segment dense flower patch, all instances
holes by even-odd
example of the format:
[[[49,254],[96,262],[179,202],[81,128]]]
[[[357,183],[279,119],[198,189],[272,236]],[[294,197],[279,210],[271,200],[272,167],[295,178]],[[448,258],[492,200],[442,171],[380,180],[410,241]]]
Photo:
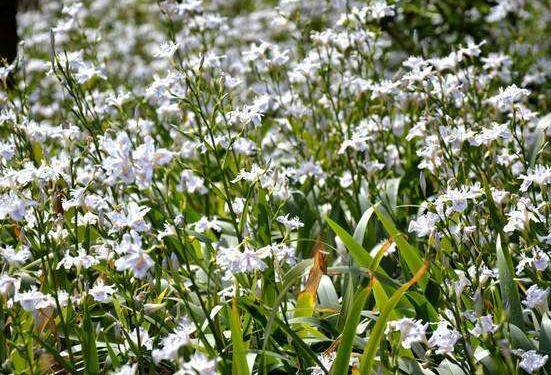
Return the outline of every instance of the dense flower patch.
[[[411,0],[326,1],[66,0],[41,2],[39,10],[18,14],[21,40],[17,61],[0,67],[0,372],[8,374],[434,374],[551,374],[551,319],[549,312],[551,228],[550,77],[551,12],[546,1],[501,0],[460,2]]]

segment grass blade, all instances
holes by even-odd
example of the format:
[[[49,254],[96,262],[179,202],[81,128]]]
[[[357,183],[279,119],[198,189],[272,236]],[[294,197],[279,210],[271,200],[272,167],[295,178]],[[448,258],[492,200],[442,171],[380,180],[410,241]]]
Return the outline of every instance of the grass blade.
[[[395,242],[401,257],[404,259],[412,274],[416,274],[423,266],[423,261],[417,249],[406,241],[403,234],[398,231],[391,219],[387,218],[378,206],[374,206],[375,213],[389,235]],[[428,282],[428,277],[424,276],[419,282],[420,286],[424,289]]]
[[[524,323],[520,299],[517,287],[514,281],[514,270],[511,257],[508,251],[502,248],[501,237],[498,235],[496,242],[497,262],[499,277],[499,284],[504,308],[507,312],[511,323],[522,329],[524,327]]]
[[[374,212],[374,211],[373,207],[371,207],[365,211],[360,220],[355,230],[353,235],[353,239],[359,244],[363,244],[364,237],[366,232],[369,221]]]
[[[230,324],[232,343],[233,350],[232,359],[232,375],[249,375],[249,371],[246,356],[247,352],[245,344],[243,340],[240,317],[235,297],[232,301],[230,311]]]
[[[428,263],[424,263],[414,276],[414,277],[395,291],[384,307],[371,333],[368,341],[364,349],[360,362],[360,374],[364,375],[368,375],[374,361],[375,355],[382,339],[386,325],[390,318],[392,311],[408,289],[417,282],[419,282],[427,271],[429,267]]]
[[[369,268],[373,261],[373,260],[368,251],[364,249],[362,245],[357,242],[356,241],[353,236],[352,236],[338,224],[329,218],[327,216],[325,219],[328,224],[335,233],[343,242],[352,257],[358,266],[361,267]]]
[[[344,375],[348,374],[350,357],[352,352],[354,341],[356,334],[356,329],[361,317],[361,312],[365,304],[367,299],[371,293],[373,280],[373,278],[369,285],[363,289],[361,291],[354,299],[353,305],[347,316],[343,332],[341,336],[336,358],[332,368],[332,373],[336,375]]]

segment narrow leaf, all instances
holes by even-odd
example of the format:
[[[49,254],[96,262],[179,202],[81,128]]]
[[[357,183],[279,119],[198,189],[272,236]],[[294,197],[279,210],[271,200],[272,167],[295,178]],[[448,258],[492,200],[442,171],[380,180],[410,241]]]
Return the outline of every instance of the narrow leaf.
[[[423,266],[423,261],[417,249],[406,241],[404,234],[398,231],[391,219],[386,217],[378,206],[374,206],[374,210],[379,220],[383,225],[385,229],[391,237],[396,243],[400,255],[405,261],[412,274],[416,274]],[[425,288],[428,282],[428,277],[424,276],[419,282],[422,288]]]
[[[350,357],[352,352],[354,341],[356,334],[356,329],[359,323],[361,316],[361,312],[371,292],[372,286],[372,281],[370,284],[362,290],[354,299],[353,305],[347,316],[343,332],[341,336],[336,358],[331,372],[336,375],[340,374],[344,375],[348,374]]]
[[[249,371],[246,357],[247,353],[245,345],[243,341],[241,323],[236,299],[234,298],[231,303],[230,316],[230,324],[232,343],[233,354],[232,357],[232,375],[249,375]]]
[[[507,312],[511,322],[513,324],[521,329],[524,329],[524,323],[520,299],[517,287],[514,281],[514,270],[511,257],[508,251],[503,249],[501,243],[501,237],[498,235],[496,242],[497,262],[499,277],[499,284],[504,308]]]
[[[394,292],[384,307],[373,329],[370,334],[369,339],[364,349],[360,362],[360,374],[364,375],[368,375],[373,365],[375,356],[378,349],[388,321],[389,321],[392,311],[408,289],[417,282],[419,282],[427,271],[429,267],[428,263],[424,263],[414,276],[406,283]]]

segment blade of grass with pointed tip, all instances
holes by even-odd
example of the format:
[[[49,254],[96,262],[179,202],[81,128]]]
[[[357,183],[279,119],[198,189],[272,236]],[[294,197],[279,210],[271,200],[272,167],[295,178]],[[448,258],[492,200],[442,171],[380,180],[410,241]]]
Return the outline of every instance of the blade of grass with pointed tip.
[[[428,269],[429,268],[428,263],[424,263],[411,279],[394,292],[381,312],[373,329],[370,334],[369,339],[364,349],[360,362],[360,375],[368,375],[373,364],[376,352],[380,345],[381,340],[385,331],[386,325],[390,318],[392,311],[410,287],[421,280]]]
[[[522,307],[517,287],[514,280],[514,269],[510,253],[502,248],[500,235],[499,234],[496,241],[497,263],[499,278],[499,284],[504,308],[508,313],[511,323],[522,329],[524,327],[524,323],[522,311]]]
[[[235,298],[233,298],[231,303],[230,314],[230,327],[231,333],[233,354],[232,355],[232,375],[249,375],[249,371],[246,357],[247,351],[243,341],[241,323],[238,309],[237,308],[237,303]]]
[[[365,211],[360,220],[354,232],[353,237],[355,241],[359,244],[363,244],[364,237],[366,232],[369,221],[374,211],[373,207],[371,207]]]
[[[96,344],[96,337],[94,328],[92,324],[91,317],[86,303],[85,301],[83,312],[83,319],[81,343],[82,347],[83,357],[86,373],[92,375],[99,375],[100,371],[99,359]]]
[[[363,248],[359,243],[354,240],[353,236],[352,236],[338,224],[329,218],[327,216],[325,219],[331,228],[335,233],[343,242],[352,257],[358,266],[362,267],[369,268],[373,260],[368,251]]]
[[[375,303],[377,307],[381,312],[388,302],[389,298],[386,292],[381,284],[378,280],[374,280],[373,285],[373,294],[375,299]],[[390,314],[390,320],[395,320],[399,318],[396,313],[393,309]]]
[[[370,284],[361,291],[354,299],[352,307],[348,314],[340,340],[335,361],[332,368],[332,373],[335,375],[344,375],[348,374],[350,357],[353,349],[354,340],[356,335],[356,329],[361,318],[361,312],[365,304],[367,299],[371,293],[372,287],[372,281]]]
[[[307,268],[312,265],[313,261],[312,259],[306,259],[296,265],[284,275],[282,283],[282,288],[277,297],[273,305],[272,311],[266,325],[265,330],[264,339],[262,347],[262,351],[263,353],[266,349],[270,338],[272,326],[277,314],[280,305],[285,298],[288,291],[300,279]],[[265,358],[262,353],[259,362],[264,365],[265,363]]]
[[[423,261],[417,249],[406,241],[403,234],[399,232],[392,221],[384,215],[378,206],[374,206],[375,213],[387,232],[395,242],[401,257],[404,259],[412,274],[416,274],[423,266]],[[420,286],[424,289],[428,282],[428,276],[425,275],[419,282]]]

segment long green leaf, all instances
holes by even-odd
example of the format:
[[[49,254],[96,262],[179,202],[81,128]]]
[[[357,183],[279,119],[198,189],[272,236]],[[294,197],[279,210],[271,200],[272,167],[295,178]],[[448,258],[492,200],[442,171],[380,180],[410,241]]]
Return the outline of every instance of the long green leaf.
[[[511,323],[522,329],[524,328],[524,323],[520,299],[517,287],[514,281],[514,270],[512,260],[509,252],[503,249],[501,243],[501,237],[498,235],[496,242],[497,263],[499,275],[499,283],[503,305],[509,316]]]
[[[327,217],[325,219],[331,228],[335,233],[343,242],[352,257],[359,267],[369,268],[373,260],[368,251],[366,250],[357,242],[354,239],[350,234],[334,221]]]
[[[299,281],[306,269],[313,264],[313,259],[306,259],[296,265],[284,275],[282,283],[282,288],[274,302],[272,310],[264,331],[264,339],[262,349],[262,353],[266,350],[270,338],[272,326],[276,317],[280,305],[285,298],[289,289],[298,281]],[[264,355],[261,355],[259,363],[265,365],[265,359]]]
[[[551,320],[548,313],[544,313],[541,324],[539,340],[539,351],[542,353],[551,353]],[[548,372],[551,373],[551,362],[548,361],[545,366]]]
[[[93,327],[90,314],[88,310],[87,304],[85,301],[83,312],[83,321],[81,341],[82,346],[83,358],[85,366],[86,373],[92,375],[99,375],[100,371],[99,359],[96,344],[96,338],[95,331]]]
[[[379,206],[374,206],[374,210],[379,220],[383,225],[385,229],[395,242],[401,257],[404,259],[412,274],[416,274],[423,266],[423,261],[417,249],[406,241],[403,234],[399,232],[392,221],[386,217]],[[420,286],[424,289],[428,282],[428,277],[424,276],[419,282]]]
[[[360,220],[354,232],[353,237],[356,242],[361,245],[363,242],[369,221],[374,212],[374,211],[373,207],[371,207],[365,211]]]
[[[232,357],[232,375],[249,375],[249,371],[247,361],[247,352],[245,344],[243,341],[240,317],[237,305],[236,299],[234,298],[231,303],[230,314],[230,324],[232,343],[232,348],[233,352]]]
[[[388,302],[389,298],[381,283],[377,280],[374,280],[373,285],[373,292],[375,300],[375,303],[378,309],[381,310],[385,307]],[[396,313],[393,309],[390,314],[390,320],[395,320],[399,318]]]
[[[373,329],[370,334],[369,339],[364,349],[360,362],[360,374],[364,375],[368,375],[373,365],[376,352],[379,347],[388,321],[389,321],[392,311],[410,287],[421,280],[428,268],[428,263],[424,263],[416,273],[413,278],[399,288],[389,299],[382,311]]]
[[[343,332],[341,336],[336,358],[332,368],[332,373],[336,375],[340,374],[344,375],[348,374],[350,357],[352,352],[357,327],[361,317],[361,312],[371,292],[372,286],[371,281],[370,284],[362,290],[354,299],[353,305],[347,316]]]

